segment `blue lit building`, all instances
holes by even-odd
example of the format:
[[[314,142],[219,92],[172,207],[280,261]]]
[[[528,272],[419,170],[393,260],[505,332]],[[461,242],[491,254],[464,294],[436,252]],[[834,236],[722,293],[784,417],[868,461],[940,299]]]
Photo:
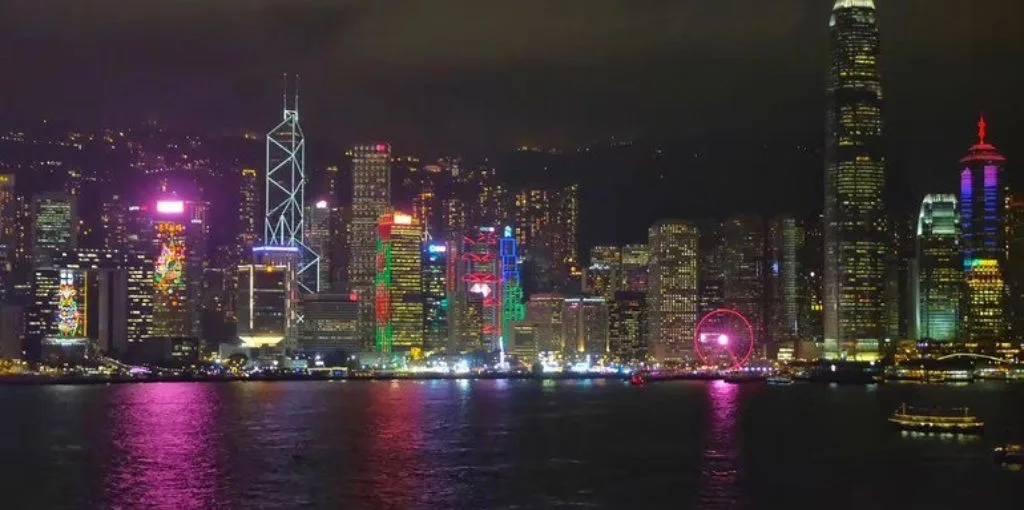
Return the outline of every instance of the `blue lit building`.
[[[1010,348],[1007,339],[1006,300],[1005,211],[1002,173],[1006,158],[992,145],[986,142],[986,123],[982,118],[978,124],[978,141],[960,161],[962,168],[960,175],[960,219],[965,287],[963,310],[965,321],[964,339],[968,346],[991,352]]]
[[[927,195],[921,205],[918,221],[916,240],[916,257],[917,264],[916,283],[916,328],[919,338],[943,342],[957,340],[960,314],[961,289],[963,284],[963,264],[961,260],[956,196],[952,195]]]

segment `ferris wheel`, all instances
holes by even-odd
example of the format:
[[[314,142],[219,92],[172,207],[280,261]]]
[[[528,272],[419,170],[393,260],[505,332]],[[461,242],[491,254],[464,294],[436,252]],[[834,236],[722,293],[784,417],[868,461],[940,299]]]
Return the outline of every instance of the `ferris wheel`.
[[[698,323],[694,331],[694,350],[698,357],[706,366],[726,367],[730,369],[738,369],[746,364],[753,352],[755,338],[752,326],[748,320],[743,314],[736,310],[723,308],[712,311],[703,316]]]

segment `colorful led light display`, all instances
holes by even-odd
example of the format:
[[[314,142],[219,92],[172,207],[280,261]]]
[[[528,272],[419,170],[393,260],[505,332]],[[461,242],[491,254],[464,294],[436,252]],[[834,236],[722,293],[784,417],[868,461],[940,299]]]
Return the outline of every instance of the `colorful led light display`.
[[[185,259],[184,247],[172,239],[161,245],[161,252],[155,264],[154,279],[154,283],[158,290],[166,293],[170,293],[183,286],[183,275]]]
[[[184,212],[184,202],[179,200],[159,200],[156,205],[157,212],[163,214],[180,214]]]
[[[77,299],[78,295],[74,280],[74,274],[70,271],[61,271],[60,276],[60,281],[57,292],[58,294],[58,303],[56,315],[57,327],[61,337],[76,337],[83,336],[81,316]]]

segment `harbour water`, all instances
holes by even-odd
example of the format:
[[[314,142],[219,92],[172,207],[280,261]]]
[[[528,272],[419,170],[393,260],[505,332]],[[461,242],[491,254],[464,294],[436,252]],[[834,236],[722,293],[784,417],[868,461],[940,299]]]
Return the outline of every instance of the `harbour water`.
[[[0,387],[0,492],[4,509],[380,508],[741,508],[1020,508],[1024,503],[1024,474],[995,465],[990,452],[995,444],[1024,440],[1024,385],[981,383],[958,387],[897,384],[860,386],[731,384],[720,381],[672,381],[637,387],[619,380],[576,381],[437,380],[407,381],[176,383]],[[912,435],[892,429],[886,419],[902,401],[923,405],[968,406],[986,422],[985,434],[976,438]]]

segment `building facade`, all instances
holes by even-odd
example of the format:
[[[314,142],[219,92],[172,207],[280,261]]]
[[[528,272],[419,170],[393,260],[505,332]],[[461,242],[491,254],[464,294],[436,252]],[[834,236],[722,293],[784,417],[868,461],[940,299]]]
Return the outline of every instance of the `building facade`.
[[[649,345],[655,358],[659,361],[685,361],[693,358],[692,341],[697,320],[699,295],[698,280],[698,244],[699,234],[696,226],[688,222],[676,220],[661,220],[649,228],[650,263],[649,290],[647,296],[649,319]]]
[[[377,350],[381,353],[422,351],[424,344],[424,333],[423,329],[424,307],[422,295],[422,265],[421,252],[422,226],[411,215],[396,212],[382,215],[379,220],[376,252],[375,299],[376,334],[375,339]]]
[[[348,268],[348,287],[358,296],[360,319],[359,334],[368,348],[374,337],[375,326],[374,313],[374,280],[376,272],[376,261],[377,221],[391,208],[391,146],[385,143],[359,145],[350,150],[353,181],[349,247]]]
[[[829,21],[831,66],[828,72],[825,159],[824,253],[824,337],[825,357],[867,360],[877,359],[886,331],[887,310],[885,300],[889,239],[886,234],[886,218],[883,197],[885,185],[886,161],[884,156],[883,101],[879,65],[879,34],[876,22],[876,10],[873,0],[836,0]]]

